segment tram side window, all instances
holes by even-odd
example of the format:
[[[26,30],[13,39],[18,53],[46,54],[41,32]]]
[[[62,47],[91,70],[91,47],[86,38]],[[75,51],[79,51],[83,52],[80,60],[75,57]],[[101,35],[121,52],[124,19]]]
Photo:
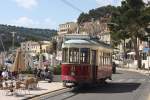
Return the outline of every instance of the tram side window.
[[[90,59],[89,53],[90,55],[89,51],[91,51],[87,48],[81,48],[80,51],[80,63],[89,63],[89,57]]]
[[[99,61],[99,66],[102,66],[102,52],[100,52]]]
[[[105,53],[105,65],[109,64],[108,63],[108,53]]]
[[[101,61],[102,59],[102,64],[101,64],[103,68],[104,64],[104,61],[103,56],[104,58],[104,53],[102,51]]]
[[[79,61],[79,49],[77,48],[70,48],[69,51],[69,62],[72,63],[78,63]]]
[[[104,53],[103,54],[103,64],[105,67],[107,63],[106,59],[107,61],[107,56],[106,55],[108,54]]]
[[[63,51],[63,60],[62,58],[63,62],[68,62],[68,48],[64,48]]]
[[[111,55],[112,54],[108,53],[108,63],[110,66],[111,62]]]
[[[109,53],[105,53],[105,54],[106,63],[104,64],[109,65]]]

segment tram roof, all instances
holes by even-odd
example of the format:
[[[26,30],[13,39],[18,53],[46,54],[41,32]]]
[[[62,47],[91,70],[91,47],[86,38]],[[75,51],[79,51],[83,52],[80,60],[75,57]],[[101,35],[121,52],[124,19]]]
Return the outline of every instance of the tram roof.
[[[85,40],[69,40],[64,42],[66,43],[64,44],[91,44],[89,41]]]
[[[110,45],[104,43],[97,40],[91,39],[86,40],[88,39],[83,40],[85,39],[70,39],[72,40],[68,40],[63,43],[62,47],[87,47],[91,48],[94,47],[95,48],[100,47],[104,48],[111,49]]]

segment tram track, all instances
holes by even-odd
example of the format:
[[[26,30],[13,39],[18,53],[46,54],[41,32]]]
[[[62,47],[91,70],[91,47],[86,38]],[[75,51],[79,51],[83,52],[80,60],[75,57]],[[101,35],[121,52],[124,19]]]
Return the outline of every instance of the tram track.
[[[42,95],[44,95],[36,96],[36,97],[32,98],[30,100],[56,100],[55,98],[58,98],[57,100],[64,100],[70,96],[75,94],[71,92],[72,91],[72,88],[65,88],[54,92],[47,93]],[[60,99],[59,99],[60,98]]]

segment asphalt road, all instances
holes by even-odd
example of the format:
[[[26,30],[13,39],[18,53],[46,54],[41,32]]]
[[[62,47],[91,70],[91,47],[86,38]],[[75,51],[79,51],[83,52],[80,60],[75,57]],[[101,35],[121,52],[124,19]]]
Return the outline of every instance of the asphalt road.
[[[72,89],[64,91],[57,92],[57,93],[50,94],[40,99],[45,100],[148,100],[148,97],[150,93],[150,77],[145,76],[135,72],[121,71],[117,71],[117,73],[115,74],[113,74],[112,81],[109,81],[108,79],[108,84],[102,84],[94,86],[78,88],[76,89]]]

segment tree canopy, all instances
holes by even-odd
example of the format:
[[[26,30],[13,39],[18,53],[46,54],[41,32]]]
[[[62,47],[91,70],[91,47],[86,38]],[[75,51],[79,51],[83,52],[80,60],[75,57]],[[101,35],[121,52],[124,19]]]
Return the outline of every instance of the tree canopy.
[[[139,54],[139,50],[137,38],[141,40],[145,40],[143,39],[149,34],[147,30],[148,25],[149,27],[150,21],[150,7],[147,7],[146,4],[144,4],[143,0],[125,0],[121,2],[123,3],[122,4],[119,8],[118,6],[116,12],[113,12],[112,15],[111,22],[109,26],[110,26],[111,34],[112,39],[116,42],[117,42],[124,39],[129,38],[131,39],[134,49],[134,50],[136,54],[136,58],[138,61],[138,66],[140,69],[141,65],[141,59]]]
[[[100,18],[112,13],[115,12],[116,8],[116,7],[108,5],[109,6],[105,6],[90,10],[88,13],[81,13],[79,17],[78,18],[78,24],[85,23],[83,22],[91,21],[91,19],[98,20],[96,19],[100,19]]]

